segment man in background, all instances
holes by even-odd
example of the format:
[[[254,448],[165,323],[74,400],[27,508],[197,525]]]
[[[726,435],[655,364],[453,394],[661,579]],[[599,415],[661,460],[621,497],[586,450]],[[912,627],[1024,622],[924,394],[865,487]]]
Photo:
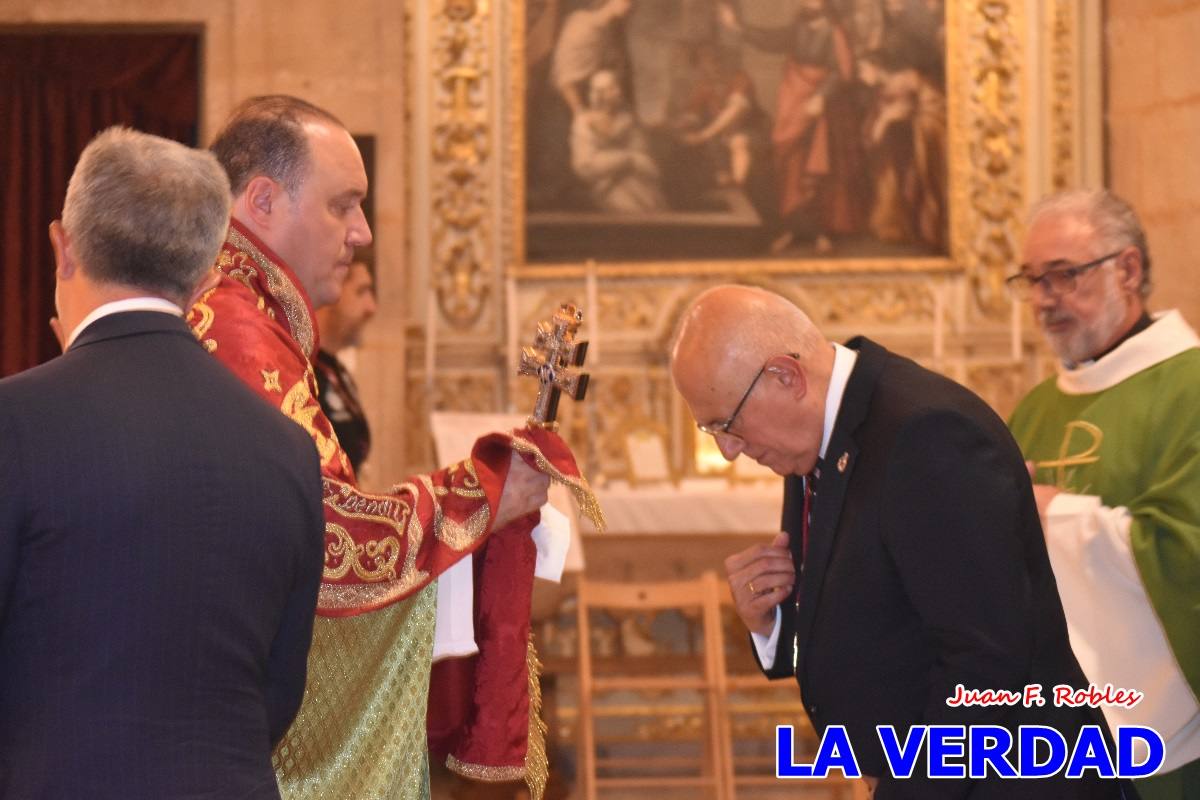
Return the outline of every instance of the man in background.
[[[1134,708],[1111,707],[1105,712],[1111,725],[1147,725],[1165,738],[1166,758],[1160,774],[1138,782],[1139,793],[1150,800],[1200,798],[1200,467],[1200,339],[1177,311],[1149,315],[1145,303],[1150,287],[1150,261],[1146,236],[1131,206],[1107,191],[1073,190],[1048,197],[1032,208],[1021,270],[1008,281],[1017,296],[1026,300],[1060,365],[1059,374],[1034,388],[1014,412],[1009,424],[1030,465],[1048,547],[1076,653],[1090,681],[1143,691],[1145,698]]]
[[[783,531],[770,545],[756,545],[726,559],[726,569],[737,612],[753,635],[755,653],[767,677],[796,679],[809,717],[819,735],[832,725],[844,725],[863,773],[878,782],[876,800],[900,798],[1120,798],[1120,787],[1090,775],[1084,778],[933,780],[919,761],[911,779],[893,779],[886,766],[875,726],[892,724],[903,738],[914,725],[994,724],[1008,729],[1016,740],[1019,725],[1051,725],[1073,743],[1085,725],[1105,725],[1096,709],[1031,706],[949,707],[959,688],[1020,691],[1028,684],[1087,686],[1071,649],[1027,474],[1019,450],[1000,419],[969,390],[859,336],[843,346],[828,342],[803,312],[781,296],[746,286],[721,286],[701,294],[685,312],[672,354],[671,373],[701,430],[712,435],[727,460],[744,454],[785,477]]]
[[[366,260],[357,260],[351,264],[337,302],[316,310],[321,345],[314,363],[318,387],[318,398],[321,408],[329,419],[358,479],[362,479],[362,466],[369,454],[371,441],[368,421],[360,401],[356,384],[350,372],[337,355],[341,350],[360,346],[363,328],[376,313],[375,287],[371,270]]]
[[[230,207],[228,180],[212,155],[127,129],[110,128],[85,148],[69,184],[61,220],[50,228],[56,263],[57,329],[66,351],[60,358],[0,382],[0,796],[7,798],[279,798],[270,755],[300,706],[322,560],[321,484],[316,455],[305,433],[266,405],[201,348],[182,318],[221,245]]]

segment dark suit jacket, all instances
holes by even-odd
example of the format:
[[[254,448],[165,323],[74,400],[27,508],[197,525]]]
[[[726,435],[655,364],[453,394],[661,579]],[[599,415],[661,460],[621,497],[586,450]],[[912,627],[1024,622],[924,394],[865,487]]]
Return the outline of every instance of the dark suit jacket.
[[[1104,724],[1095,710],[1053,707],[1050,691],[1055,684],[1088,685],[1069,645],[1066,625],[1023,458],[1001,419],[967,389],[861,337],[847,344],[858,352],[814,490],[807,562],[799,569],[798,598],[783,603],[781,635],[770,677],[797,676],[808,713],[819,733],[832,723],[845,725],[864,773],[884,777],[875,798],[1064,798],[1120,797],[1116,784],[1062,779],[1017,781],[890,780],[874,726],[894,724],[902,739],[913,724],[1000,724],[1016,733],[1018,724],[1054,725],[1072,745],[1082,724]],[[944,703],[956,688],[1020,690],[1031,682],[1044,685],[1046,706],[951,709]],[[801,535],[803,484],[795,475],[786,480],[783,526],[793,538]],[[915,774],[927,774],[922,760]]]
[[[323,557],[323,523],[318,457],[303,430],[255,396],[199,345],[181,318],[149,310],[106,316],[91,324],[62,357],[0,382],[0,798],[222,798],[278,798],[270,749],[291,722],[301,699]]]

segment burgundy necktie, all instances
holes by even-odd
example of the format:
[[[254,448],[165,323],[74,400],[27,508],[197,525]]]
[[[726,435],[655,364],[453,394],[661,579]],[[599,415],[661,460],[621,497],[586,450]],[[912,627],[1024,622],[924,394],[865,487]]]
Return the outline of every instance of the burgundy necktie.
[[[812,485],[814,478],[811,472],[804,477],[804,493],[802,527],[802,560],[806,562],[808,549],[812,496]]]

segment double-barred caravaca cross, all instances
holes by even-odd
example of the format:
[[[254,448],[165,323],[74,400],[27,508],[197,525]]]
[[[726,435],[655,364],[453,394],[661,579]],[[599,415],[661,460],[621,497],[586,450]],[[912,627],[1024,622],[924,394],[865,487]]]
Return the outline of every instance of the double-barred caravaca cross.
[[[523,347],[518,371],[518,375],[538,377],[540,387],[533,414],[528,419],[529,425],[555,430],[557,426],[556,417],[559,398],[563,391],[575,401],[583,400],[590,376],[580,370],[586,357],[587,341],[576,341],[576,334],[583,319],[583,312],[572,304],[563,304],[551,319],[540,322],[532,346]]]

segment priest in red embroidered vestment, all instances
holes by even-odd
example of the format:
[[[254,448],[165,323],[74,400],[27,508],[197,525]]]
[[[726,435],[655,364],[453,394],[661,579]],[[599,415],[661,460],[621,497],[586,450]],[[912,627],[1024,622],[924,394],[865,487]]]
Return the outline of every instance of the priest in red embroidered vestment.
[[[349,462],[318,403],[312,362],[319,343],[313,308],[335,302],[356,248],[372,241],[361,206],[368,187],[361,156],[346,128],[330,113],[290,96],[252,98],[235,111],[211,147],[229,175],[234,198],[233,218],[216,266],[218,282],[191,310],[188,321],[204,346],[258,393],[309,432],[321,459],[324,486],[325,560],[304,702],[295,723],[274,754],[276,773],[284,798],[418,798],[428,796],[426,735],[437,576],[468,553],[477,553],[476,636],[482,652],[469,668],[438,672],[457,684],[434,693],[436,703],[455,697],[454,708],[429,707],[429,721],[450,766],[465,775],[492,780],[527,779],[535,796],[544,784],[545,758],[540,746],[540,722],[530,705],[537,661],[527,649],[529,597],[535,553],[528,533],[545,498],[549,475],[586,497],[587,489],[564,442],[545,430],[494,434],[478,441],[470,458],[434,473],[406,478],[382,495],[359,491]],[[502,589],[489,589],[489,570],[500,575]]]

